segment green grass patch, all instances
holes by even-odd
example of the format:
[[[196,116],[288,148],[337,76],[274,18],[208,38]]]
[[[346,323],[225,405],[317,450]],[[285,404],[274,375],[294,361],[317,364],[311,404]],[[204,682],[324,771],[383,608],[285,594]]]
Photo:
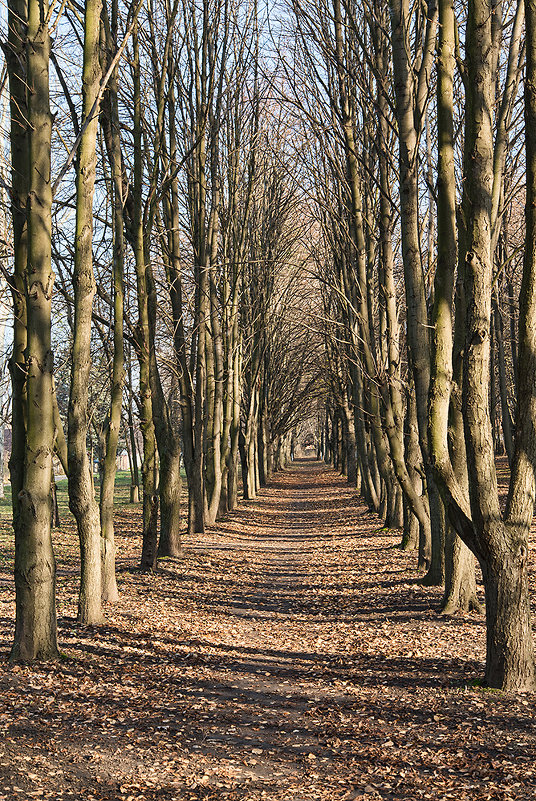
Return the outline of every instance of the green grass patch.
[[[130,503],[130,492],[131,478],[130,471],[118,471],[116,475],[114,502],[117,506],[132,506]],[[58,503],[60,518],[62,520],[71,518],[68,502],[68,484],[66,476],[56,479]],[[0,522],[11,522],[12,513],[11,498],[11,486],[8,484],[4,486],[4,498],[0,499]],[[96,499],[98,500],[100,491],[99,476],[95,474],[94,478]]]

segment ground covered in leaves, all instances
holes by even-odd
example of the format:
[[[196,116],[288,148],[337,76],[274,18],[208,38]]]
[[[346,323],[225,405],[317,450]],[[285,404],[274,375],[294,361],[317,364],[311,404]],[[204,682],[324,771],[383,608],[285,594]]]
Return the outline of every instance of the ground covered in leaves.
[[[419,586],[414,556],[396,549],[401,533],[379,529],[379,520],[364,509],[344,479],[317,463],[304,462],[276,477],[258,500],[245,503],[204,537],[185,538],[183,559],[163,562],[152,576],[136,571],[140,548],[140,507],[121,507],[117,515],[120,603],[106,610],[106,626],[94,628],[76,626],[77,540],[71,523],[55,534],[58,569],[59,638],[64,657],[60,663],[26,667],[0,663],[0,799],[172,800],[325,801],[357,799],[533,799],[536,794],[535,696],[512,697],[472,686],[483,673],[484,621],[478,614],[445,618],[435,612],[441,591]],[[13,632],[12,555],[2,548],[0,656],[7,657]],[[5,528],[2,543],[11,542]]]

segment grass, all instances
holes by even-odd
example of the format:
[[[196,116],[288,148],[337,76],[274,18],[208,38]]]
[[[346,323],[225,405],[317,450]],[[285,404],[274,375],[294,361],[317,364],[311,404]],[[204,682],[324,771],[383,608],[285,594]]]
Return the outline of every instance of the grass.
[[[125,507],[135,507],[137,504],[130,504],[130,490],[131,478],[130,471],[118,471],[116,475],[114,501],[116,506]],[[60,516],[61,524],[68,523],[74,523],[74,519],[69,509],[68,502],[67,479],[65,476],[56,480],[59,512]],[[0,499],[0,526],[4,532],[7,525],[8,527],[11,534],[12,505],[11,507],[11,486],[8,484],[4,486],[4,498]],[[99,481],[98,476],[95,476],[95,486],[97,501],[99,496]]]
[[[59,564],[66,560],[66,563],[79,560],[79,546],[76,526],[74,518],[69,509],[68,502],[67,478],[58,478],[56,482],[60,521],[60,529],[54,529],[52,537],[54,550]],[[7,571],[8,576],[12,575],[14,552],[14,541],[12,525],[11,487],[8,483],[4,488],[5,497],[0,500],[0,572]],[[137,510],[142,504],[130,504],[130,493],[131,475],[129,470],[117,472],[116,476],[114,501],[116,509]],[[99,478],[94,476],[97,501],[99,496]]]
[[[129,470],[116,472],[114,504],[117,508],[135,509],[142,504],[130,504],[130,497],[131,475]],[[11,521],[12,521],[11,487],[9,483],[4,486],[4,498],[0,498],[0,545],[5,546],[7,539],[12,537]],[[61,526],[75,525],[74,518],[69,509],[68,496],[67,478],[63,477],[56,480],[58,503]],[[96,499],[98,503],[100,487],[98,475],[94,475]],[[183,481],[183,487],[186,478],[185,473],[181,469],[181,477]],[[0,553],[0,563],[2,559],[2,553]]]

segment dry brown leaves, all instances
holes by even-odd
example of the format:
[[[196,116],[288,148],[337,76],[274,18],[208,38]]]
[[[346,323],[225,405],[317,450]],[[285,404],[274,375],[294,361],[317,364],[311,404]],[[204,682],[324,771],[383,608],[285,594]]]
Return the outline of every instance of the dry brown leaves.
[[[204,538],[185,538],[183,560],[162,562],[154,575],[142,575],[135,569],[140,549],[138,508],[121,509],[118,519],[120,603],[106,610],[107,624],[99,629],[76,626],[77,542],[71,525],[57,533],[59,630],[64,661],[24,668],[0,665],[0,799],[144,799],[308,801],[360,799],[532,799],[536,791],[536,737],[533,696],[515,698],[470,686],[483,673],[484,621],[477,615],[443,618],[435,612],[441,592],[419,586],[414,556],[395,549],[401,534],[379,529],[379,520],[365,510],[342,478],[316,464],[304,463],[276,479],[257,501],[245,503]],[[7,657],[13,629],[13,591],[10,560],[3,558],[1,578],[1,649]]]

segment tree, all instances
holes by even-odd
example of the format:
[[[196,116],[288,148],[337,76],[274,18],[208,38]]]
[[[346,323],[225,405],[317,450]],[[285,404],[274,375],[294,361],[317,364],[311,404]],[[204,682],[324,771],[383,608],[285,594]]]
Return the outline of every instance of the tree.
[[[120,431],[124,378],[124,295],[123,282],[125,255],[124,221],[123,208],[125,203],[122,167],[118,99],[118,65],[112,69],[104,105],[104,113],[107,117],[108,151],[112,175],[111,188],[113,211],[113,262],[112,275],[113,297],[113,355],[111,381],[110,408],[107,420],[105,449],[100,496],[100,511],[102,570],[102,593],[104,601],[115,602],[118,597],[115,569],[114,506],[114,495],[117,451]],[[118,29],[118,11],[117,2],[112,2],[112,19],[110,21],[105,8],[103,15],[104,47],[107,57],[103,59],[104,75],[112,68],[113,53],[117,49]]]
[[[472,0],[469,5],[466,37],[467,105],[465,130],[464,237],[465,241],[464,278],[466,329],[463,381],[464,426],[467,455],[470,506],[451,475],[444,477],[449,497],[449,515],[458,532],[480,561],[485,586],[487,646],[486,661],[486,684],[512,691],[533,689],[535,685],[534,660],[527,581],[528,534],[533,516],[535,458],[533,392],[535,369],[533,342],[536,310],[534,299],[534,246],[533,242],[534,158],[530,124],[534,123],[534,101],[531,90],[534,73],[533,50],[529,57],[531,21],[528,27],[526,115],[527,169],[527,235],[520,303],[520,378],[516,423],[518,427],[508,498],[504,515],[500,510],[488,399],[489,383],[490,327],[493,268],[491,245],[491,230],[493,168],[492,113],[493,91],[492,46],[492,3],[488,0]]]
[[[402,252],[407,313],[408,352],[415,386],[419,440],[423,458],[430,515],[431,547],[431,563],[425,582],[429,584],[441,584],[443,580],[443,518],[441,501],[436,488],[429,455],[428,436],[428,403],[430,384],[430,343],[426,291],[420,244],[418,178],[418,149],[425,118],[425,110],[429,95],[429,88],[436,32],[437,3],[431,2],[419,8],[415,16],[414,37],[416,56],[412,58],[410,5],[408,0],[390,0],[391,30],[396,119],[398,127]]]
[[[22,60],[12,67],[13,105],[19,96],[24,103],[20,109],[13,109],[12,126],[17,126],[22,112],[27,111],[26,121],[14,135],[13,184],[27,188],[27,262],[21,264],[23,223],[18,208],[15,215],[19,248],[15,286],[22,277],[26,312],[26,341],[24,351],[24,385],[13,401],[19,451],[13,458],[23,458],[22,475],[16,474],[20,488],[14,508],[16,613],[15,636],[10,658],[15,661],[57,658],[57,643],[55,600],[55,563],[51,538],[51,492],[52,458],[55,438],[53,400],[51,332],[51,303],[54,278],[51,265],[51,217],[52,195],[51,168],[51,136],[52,120],[49,103],[50,9],[44,0],[30,0],[27,5],[15,3],[9,5],[10,42],[8,46],[14,61],[20,53]],[[18,345],[22,333],[16,330]],[[18,371],[20,362],[15,362],[14,369]],[[23,81],[24,89],[16,83]]]
[[[437,186],[438,254],[434,286],[434,302],[432,321],[434,327],[431,372],[429,434],[432,459],[440,475],[446,471],[454,471],[458,482],[467,492],[467,474],[462,414],[456,406],[451,410],[449,431],[449,408],[453,405],[451,396],[453,339],[452,328],[452,307],[457,259],[456,218],[456,192],[454,154],[453,90],[455,50],[455,15],[452,0],[439,0],[439,32],[437,72],[438,177]],[[451,526],[447,526],[445,533],[445,592],[442,610],[452,612],[460,609],[480,609],[476,589],[473,556]],[[463,299],[458,293],[456,318],[460,339],[464,323]],[[449,432],[452,444],[449,453]],[[451,451],[454,457],[451,465]]]
[[[101,553],[99,513],[94,494],[92,471],[87,452],[88,418],[88,391],[91,361],[91,338],[93,303],[96,288],[93,267],[93,205],[96,163],[96,141],[98,121],[95,105],[100,85],[101,74],[99,60],[101,0],[89,0],[85,7],[82,85],[82,110],[81,131],[76,163],[76,222],[73,278],[74,318],[68,422],[68,462],[69,504],[77,522],[81,555],[81,571],[78,618],[81,623],[93,624],[102,622],[101,601]]]

